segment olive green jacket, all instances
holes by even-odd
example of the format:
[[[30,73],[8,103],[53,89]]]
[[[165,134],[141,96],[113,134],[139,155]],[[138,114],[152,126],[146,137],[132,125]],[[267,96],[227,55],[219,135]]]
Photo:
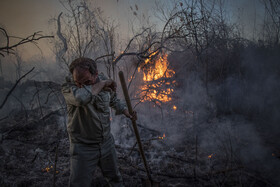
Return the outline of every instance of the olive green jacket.
[[[110,130],[110,126],[111,122],[110,117],[110,107],[116,110],[116,115],[121,114],[126,109],[126,105],[119,100],[115,92],[110,93],[106,91],[102,91],[96,95],[93,95],[91,91],[92,86],[85,86],[82,88],[77,87],[73,82],[67,82],[62,85],[62,92],[64,96],[67,106],[68,120],[67,126],[67,130],[70,138],[71,143],[80,143],[93,144],[100,143],[110,138],[111,135]],[[105,80],[104,76],[99,76],[99,79]]]

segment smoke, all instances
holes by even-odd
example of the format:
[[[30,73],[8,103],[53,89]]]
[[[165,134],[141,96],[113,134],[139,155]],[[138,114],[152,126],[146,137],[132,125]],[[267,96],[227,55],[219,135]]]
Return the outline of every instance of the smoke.
[[[280,100],[279,96],[280,92],[279,62],[280,56],[276,51],[280,49],[273,47],[269,48],[249,46],[242,53],[240,72],[231,73],[223,82],[211,82],[208,97],[204,90],[200,88],[202,84],[200,80],[197,80],[189,76],[185,83],[189,87],[184,89],[185,95],[183,101],[194,108],[194,112],[200,114],[199,116],[204,124],[197,126],[200,145],[202,150],[210,154],[214,153],[218,157],[226,157],[225,160],[232,156],[234,160],[240,160],[240,164],[253,171],[258,173],[262,173],[262,176],[271,180],[275,183],[279,183],[279,160],[275,157],[280,153],[275,153],[279,142],[279,120],[280,112],[279,108]],[[197,93],[191,94],[194,87]],[[195,107],[197,103],[199,107]]]
[[[164,145],[172,150],[176,151],[188,146],[195,147],[195,139],[197,135],[199,157],[203,158],[208,155],[212,154],[215,161],[228,162],[235,167],[244,167],[249,170],[258,173],[262,173],[264,178],[272,180],[274,184],[278,183],[279,168],[279,145],[280,97],[280,85],[279,48],[256,46],[249,46],[242,51],[240,59],[236,59],[230,62],[240,64],[239,68],[232,70],[222,81],[210,80],[207,91],[204,78],[201,68],[194,68],[193,61],[194,57],[189,54],[176,54],[170,55],[169,60],[175,72],[176,88],[172,100],[157,107],[152,102],[141,103],[137,106],[139,129],[143,141],[158,137],[166,134]],[[36,70],[28,79],[62,83],[67,73],[54,63],[49,63],[35,58],[23,66],[23,72],[35,66]],[[117,144],[130,149],[136,142],[131,122],[123,116],[113,116],[111,128]],[[30,103],[31,96],[36,92],[36,88],[27,86],[28,82],[15,90],[15,96],[23,99],[23,103]],[[15,76],[7,72],[15,72],[15,66],[11,63],[5,63],[4,77],[10,77],[14,82]],[[7,114],[20,103],[11,97],[10,102],[6,104],[7,110],[1,114]],[[156,162],[161,163],[166,152],[163,152],[161,158],[154,151],[149,151],[147,155]],[[50,90],[45,84],[41,89],[40,96],[44,102]],[[1,83],[1,86],[6,88],[1,89],[1,96],[7,95],[8,87]],[[50,102],[57,106],[57,99],[54,95],[50,95]],[[153,141],[152,145],[156,147],[164,146],[158,141]],[[65,124],[65,118],[59,118],[59,124]],[[133,89],[139,89],[139,87],[131,85]],[[35,109],[37,100],[33,99]],[[138,77],[135,84],[142,79]],[[26,105],[27,110],[33,106]],[[120,89],[118,95],[122,98]],[[98,65],[101,72],[103,67]],[[173,109],[174,104],[178,109]],[[220,163],[218,167],[223,168]]]
[[[165,145],[171,148],[175,151],[187,146],[195,146],[195,137],[197,137],[199,156],[200,159],[207,159],[207,155],[213,154],[212,163],[212,167],[222,170],[230,165],[232,169],[242,167],[248,172],[243,174],[253,173],[257,176],[259,175],[273,184],[280,184],[279,177],[280,169],[279,156],[279,141],[280,91],[280,68],[279,63],[280,55],[276,51],[280,49],[274,47],[248,46],[240,53],[241,58],[232,60],[232,66],[240,66],[229,71],[223,80],[210,80],[207,91],[203,77],[203,73],[192,67],[192,57],[185,54],[180,54],[170,55],[169,60],[173,67],[176,73],[177,86],[171,102],[162,104],[160,108],[150,103],[142,103],[136,108],[139,115],[139,123],[147,128],[157,131],[158,135],[151,133],[151,131],[146,132],[142,131],[141,136],[145,139],[165,133],[166,137]],[[129,123],[125,124],[122,122],[124,128],[119,129],[115,128],[113,132],[117,134],[116,138],[121,144],[129,140],[128,146],[132,146],[134,141],[131,128],[129,130]],[[154,158],[153,152],[149,152],[150,158]],[[174,105],[178,106],[176,110],[171,107]],[[153,144],[159,146],[157,142]]]
[[[242,73],[238,76],[231,76],[226,79],[224,84],[218,89],[220,93],[219,96],[225,93],[227,98],[229,104],[227,105],[229,112],[239,113],[245,115],[261,126],[269,126],[267,130],[271,129],[272,131],[279,130],[278,126],[280,110],[279,108],[280,100],[279,96],[280,92],[280,83],[279,70],[280,68],[278,63],[280,55],[276,53],[277,49],[271,48],[257,48],[249,47],[242,54],[243,59],[241,64],[242,66],[240,70]],[[222,106],[225,101],[220,102],[217,98],[217,103],[222,110],[226,110]]]
[[[64,80],[65,82],[65,77],[68,73],[66,69],[61,68],[59,64],[54,62],[50,60],[45,59],[39,56],[34,56],[27,61],[23,60],[20,58],[18,59],[14,56],[9,56],[5,58],[4,58],[2,62],[1,61],[2,66],[2,70],[3,74],[2,77],[7,81],[15,82],[19,77],[23,75],[27,72],[33,67],[35,67],[34,71],[31,72],[22,82],[26,80],[47,81],[51,81],[59,83],[63,83]]]

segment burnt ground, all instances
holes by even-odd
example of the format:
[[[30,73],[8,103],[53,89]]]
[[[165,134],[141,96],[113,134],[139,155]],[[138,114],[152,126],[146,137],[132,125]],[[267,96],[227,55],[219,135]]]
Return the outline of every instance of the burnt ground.
[[[254,186],[258,187],[269,186],[279,186],[280,162],[279,133],[268,131],[266,126],[258,126],[251,120],[239,115],[219,116],[212,116],[206,120],[194,112],[184,113],[177,111],[164,114],[165,119],[160,127],[156,122],[146,120],[146,114],[139,113],[138,126],[147,158],[154,180],[160,182],[160,186]],[[28,82],[20,86],[18,90],[24,90],[25,94],[20,91],[21,95],[16,93],[22,102],[20,106],[17,99],[12,99],[1,112],[0,127],[0,186],[53,186],[55,171],[55,186],[67,186],[69,175],[69,142],[67,133],[65,129],[65,114],[58,85],[47,83],[36,83],[36,88],[32,87],[33,82]],[[120,170],[123,177],[125,186],[142,186],[142,180],[146,178],[146,173],[137,148],[130,121],[121,117],[113,117],[112,131],[115,138]],[[93,186],[105,186],[105,181],[98,169],[93,176],[94,180]],[[16,109],[8,111],[9,105]],[[167,137],[161,138],[164,132]],[[57,155],[57,162],[54,161]],[[54,169],[56,162],[56,171]]]
[[[63,110],[51,111],[41,118],[39,109],[30,111],[20,111],[1,120],[0,129],[1,134],[0,155],[0,182],[1,186],[52,186],[53,184],[56,149],[58,143],[56,170],[56,186],[67,186],[69,175],[69,155],[68,151],[69,145],[67,134],[64,127],[61,123],[64,114]],[[159,139],[156,131],[139,125],[142,137],[150,137],[148,138],[142,138],[149,163],[155,180],[160,182],[160,186],[265,186],[277,186],[275,179],[270,173],[266,173],[250,166],[239,158],[237,152],[233,152],[234,148],[224,142],[224,151],[210,152],[200,144],[199,136],[193,136],[194,132],[191,128],[185,129],[181,129],[186,135],[180,144],[169,143],[168,133],[164,139]],[[123,177],[125,186],[142,186],[142,179],[146,178],[145,171],[136,147],[119,144],[116,144],[117,149],[120,169]],[[95,183],[91,186],[103,186],[105,182],[99,170],[93,175]],[[270,159],[279,162],[279,153],[275,152]],[[209,127],[219,123],[217,120],[207,124]],[[242,144],[250,144],[250,142],[242,142]],[[126,134],[127,138],[131,138],[131,135]],[[118,134],[115,134],[115,138],[118,139]],[[230,140],[233,142],[235,137]],[[25,118],[27,112],[28,118]]]

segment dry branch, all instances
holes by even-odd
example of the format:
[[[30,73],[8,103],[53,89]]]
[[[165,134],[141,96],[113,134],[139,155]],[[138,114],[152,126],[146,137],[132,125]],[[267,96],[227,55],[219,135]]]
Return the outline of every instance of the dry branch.
[[[8,116],[1,118],[0,121],[4,120],[10,117]]]
[[[16,87],[19,82],[26,76],[33,71],[35,67],[32,68],[32,69],[18,79],[14,85],[8,93],[2,103],[0,107],[0,109],[2,109],[6,102],[8,98]]]
[[[58,151],[59,141],[56,146],[55,157],[54,167],[53,176],[53,187],[57,186],[55,185],[56,179],[56,171],[57,165],[58,155]]]
[[[94,61],[96,61],[102,58],[109,57],[110,56],[114,56],[114,53],[110,54],[103,55],[94,59]]]
[[[4,34],[6,38],[6,42],[5,46],[0,47],[0,52],[1,56],[5,57],[4,53],[8,54],[12,51],[14,51],[14,47],[15,48],[21,45],[28,43],[32,43],[36,45],[36,41],[41,40],[39,39],[49,38],[53,38],[53,36],[45,36],[41,34],[40,35],[41,31],[35,32],[31,35],[26,37],[27,38],[23,38],[11,36],[8,35],[5,29],[0,27],[0,29]],[[21,40],[16,43],[14,44],[10,44],[10,38],[14,38],[19,39]]]
[[[61,21],[60,21],[62,14],[62,12],[61,12],[58,17],[57,22],[57,35],[62,42],[63,44],[63,48],[59,50],[59,52],[57,54],[57,60],[60,60],[60,57],[62,60],[64,55],[68,49],[67,41],[66,39],[61,32]]]
[[[163,176],[171,178],[178,178],[189,179],[193,179],[193,176],[189,176],[185,175],[187,176],[180,175],[176,175],[168,173],[156,172],[152,172],[153,175]],[[126,159],[128,158],[122,157],[118,157],[118,159],[121,159],[127,161],[125,162],[129,164],[129,166],[130,166],[139,171],[139,170],[144,172],[147,171],[143,168],[136,165],[132,163],[130,163],[132,162]]]

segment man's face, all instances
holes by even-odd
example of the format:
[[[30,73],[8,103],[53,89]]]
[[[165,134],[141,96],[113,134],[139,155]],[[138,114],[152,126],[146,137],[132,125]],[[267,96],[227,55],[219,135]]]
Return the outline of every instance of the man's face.
[[[97,73],[94,75],[91,74],[89,70],[79,68],[75,68],[73,72],[73,78],[76,85],[80,88],[84,86],[85,85],[93,85],[96,81],[97,77]]]

